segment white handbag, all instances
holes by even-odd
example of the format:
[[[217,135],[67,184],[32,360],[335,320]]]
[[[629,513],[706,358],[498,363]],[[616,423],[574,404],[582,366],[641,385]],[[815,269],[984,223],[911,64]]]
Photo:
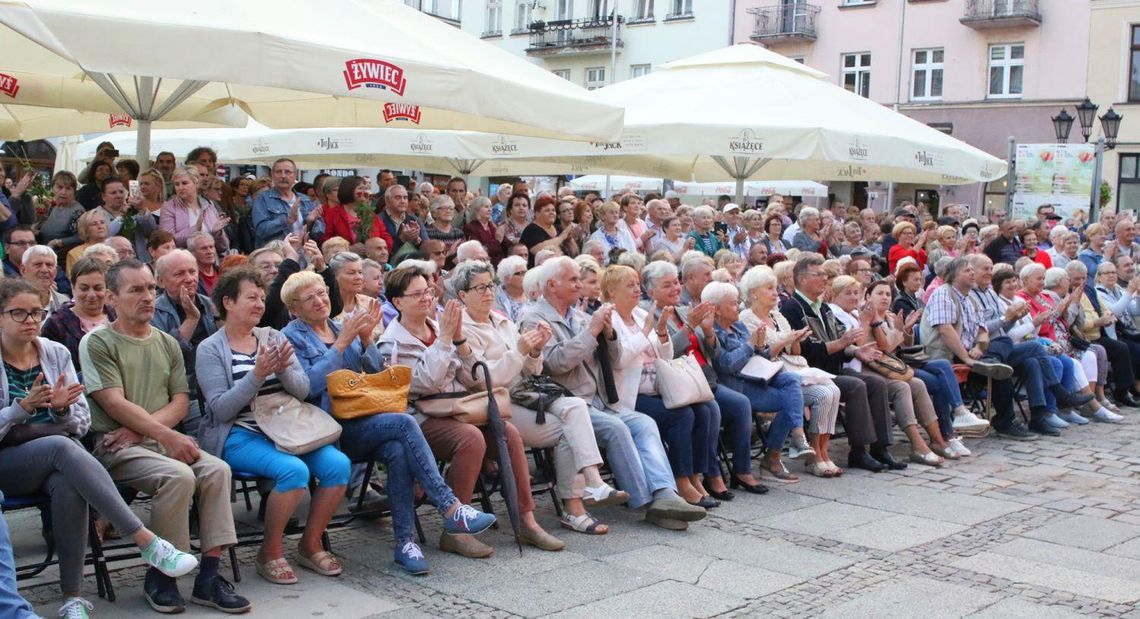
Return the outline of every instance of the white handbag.
[[[703,371],[693,355],[689,354],[671,360],[657,359],[653,361],[656,372],[656,386],[666,408],[673,409],[713,400],[714,396]]]

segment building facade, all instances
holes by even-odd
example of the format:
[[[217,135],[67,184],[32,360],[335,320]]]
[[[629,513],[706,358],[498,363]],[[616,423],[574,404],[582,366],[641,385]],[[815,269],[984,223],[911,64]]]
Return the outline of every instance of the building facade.
[[[1091,101],[1099,106],[1098,115],[1103,115],[1110,105],[1123,117],[1115,148],[1105,153],[1102,178],[1113,190],[1112,206],[1118,209],[1140,209],[1140,0],[1092,0],[1091,13],[1087,92]],[[1094,123],[1092,140],[1101,135],[1100,122]]]
[[[1096,0],[742,0],[737,3],[735,41],[754,41],[833,76],[837,84],[897,110],[998,157],[1008,160],[1010,136],[1020,143],[1055,142],[1051,119],[1063,105],[1070,109],[1084,98],[1088,76],[1090,3],[1099,4]],[[983,184],[948,186],[891,185],[887,183],[831,183],[831,192],[851,203],[883,209],[905,200],[926,201],[932,209],[942,202],[968,203],[976,215],[1004,207],[1004,181]]]

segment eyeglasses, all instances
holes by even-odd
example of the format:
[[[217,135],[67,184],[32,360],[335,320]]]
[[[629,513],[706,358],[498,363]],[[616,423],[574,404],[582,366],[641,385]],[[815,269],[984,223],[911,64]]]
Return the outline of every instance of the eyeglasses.
[[[329,296],[329,292],[327,288],[321,290],[302,298],[300,301],[303,304],[310,304],[319,299],[327,299]]]
[[[2,312],[16,322],[23,323],[27,321],[30,316],[37,322],[41,322],[47,316],[48,312],[43,309],[30,310],[20,309],[13,309]]]
[[[19,247],[26,247],[34,245],[36,241],[23,241],[9,240],[8,245]]]
[[[406,298],[410,298],[414,300],[421,300],[428,297],[428,295],[431,295],[433,291],[430,289],[425,288],[425,289],[415,292],[407,292],[399,296]]]
[[[490,291],[494,288],[494,284],[482,284],[480,285],[472,286],[464,290],[467,291],[474,291],[480,294],[484,294]]]
[[[806,276],[811,277],[821,277],[825,274],[821,271],[817,271],[819,272],[809,272],[805,273]]]

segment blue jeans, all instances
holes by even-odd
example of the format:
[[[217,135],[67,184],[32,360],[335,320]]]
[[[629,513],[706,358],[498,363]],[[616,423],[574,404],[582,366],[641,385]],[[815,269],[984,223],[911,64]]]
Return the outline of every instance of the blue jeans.
[[[937,359],[926,362],[923,367],[914,369],[915,374],[926,386],[933,403],[943,437],[949,437],[954,436],[952,422],[952,411],[956,408],[963,405],[960,389],[950,361],[943,359]]]
[[[710,462],[719,474],[719,467],[716,461],[716,442],[719,438],[720,414],[714,403],[704,403],[672,409],[667,409],[661,397],[639,394],[636,401],[636,410],[655,420],[667,451],[667,455],[674,477],[688,477],[696,473],[706,474],[710,467]]]
[[[235,425],[224,443],[222,458],[234,470],[253,474],[273,480],[275,492],[286,492],[307,488],[310,477],[316,478],[318,486],[323,488],[347,485],[351,467],[348,457],[332,445],[326,445],[306,454],[294,455],[279,451],[270,439],[263,434]]]
[[[757,382],[745,381],[743,392],[750,402],[753,411],[777,412],[765,438],[765,448],[777,451],[782,449],[785,441],[795,428],[803,428],[803,398],[799,375],[792,372],[780,371],[764,386]]]
[[[749,475],[752,470],[751,452],[753,424],[752,406],[747,396],[719,384],[714,391],[715,403],[719,408],[723,422],[723,432],[725,440],[732,452],[732,475]],[[719,462],[716,466],[716,475],[707,472],[707,476],[720,476]],[[716,454],[716,445],[714,442],[713,453],[714,459]]]
[[[429,500],[442,513],[458,500],[441,476],[434,456],[417,422],[410,414],[386,413],[341,422],[343,430],[340,440],[341,449],[355,462],[377,460],[385,464],[387,471],[387,490],[392,512],[392,526],[397,545],[413,540],[415,515],[414,496],[414,484],[418,480]]]
[[[0,617],[19,619],[38,617],[29,603],[18,594],[15,570],[15,565],[12,547],[8,529],[4,518],[0,516]],[[0,492],[0,503],[4,495]]]
[[[1015,374],[1022,379],[1028,398],[1031,410],[1044,410],[1047,405],[1045,394],[1046,388],[1059,384],[1060,378],[1051,362],[1047,352],[1038,342],[1025,342],[1014,344],[1007,336],[992,339],[986,354],[995,357],[1004,363],[1013,367]],[[993,422],[994,429],[1006,429],[1014,422],[1012,380],[1007,380],[993,381],[993,399],[995,411]]]
[[[1060,378],[1060,384],[1066,392],[1073,393],[1077,391],[1075,376],[1076,371],[1084,372],[1083,367],[1080,367],[1077,361],[1065,354],[1059,355],[1051,355],[1047,358],[1054,371]],[[1046,409],[1051,412],[1058,411],[1055,394],[1050,390],[1046,390],[1045,395],[1046,405]]]
[[[675,480],[656,423],[647,415],[636,412],[624,412],[602,411],[590,406],[590,415],[598,446],[606,451],[606,458],[619,486],[630,495],[628,505],[635,508],[643,506],[652,501],[654,492],[665,489],[676,490]]]

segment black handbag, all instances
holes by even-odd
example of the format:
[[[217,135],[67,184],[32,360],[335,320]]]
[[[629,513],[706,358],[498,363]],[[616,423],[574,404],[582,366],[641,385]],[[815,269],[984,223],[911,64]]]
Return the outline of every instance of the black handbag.
[[[536,411],[536,423],[540,425],[545,423],[545,412],[549,405],[559,398],[572,395],[570,392],[547,376],[543,375],[533,375],[523,379],[510,389],[510,395],[512,403],[527,409]]]

